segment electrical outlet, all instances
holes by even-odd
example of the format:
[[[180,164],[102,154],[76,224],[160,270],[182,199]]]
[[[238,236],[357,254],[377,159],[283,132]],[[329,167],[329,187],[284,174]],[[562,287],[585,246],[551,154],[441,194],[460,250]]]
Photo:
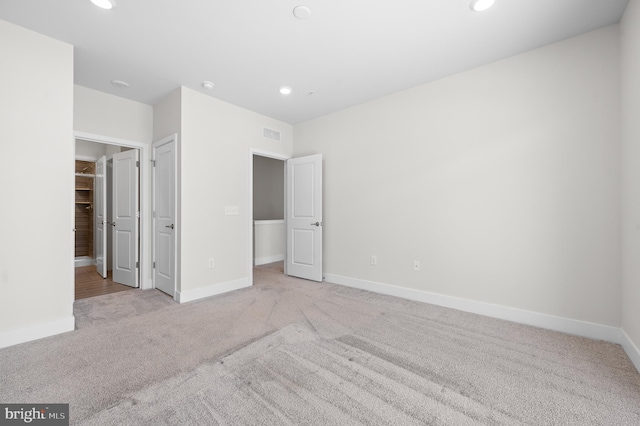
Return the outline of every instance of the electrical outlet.
[[[373,255],[371,257],[371,265],[376,266],[377,266],[377,256]]]
[[[214,258],[209,258],[208,262],[208,266],[209,268],[213,268],[215,267],[215,263]]]
[[[420,266],[420,262],[416,260],[414,260],[413,265],[413,270],[415,271],[419,271],[421,269]]]

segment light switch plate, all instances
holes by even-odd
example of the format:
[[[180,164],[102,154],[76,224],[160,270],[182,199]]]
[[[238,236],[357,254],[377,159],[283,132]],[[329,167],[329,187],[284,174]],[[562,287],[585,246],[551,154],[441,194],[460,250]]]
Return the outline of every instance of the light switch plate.
[[[225,215],[238,215],[239,213],[239,207],[237,206],[225,206]]]

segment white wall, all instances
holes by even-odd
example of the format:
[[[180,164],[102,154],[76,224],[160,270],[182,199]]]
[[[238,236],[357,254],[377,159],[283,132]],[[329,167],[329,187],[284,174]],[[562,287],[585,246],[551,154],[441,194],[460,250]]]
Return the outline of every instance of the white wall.
[[[74,162],[73,116],[73,46],[41,35],[0,20],[0,57],[2,61],[2,78],[0,82],[0,116],[2,120],[0,130],[3,152],[0,158],[0,197],[3,206],[0,210],[0,342],[0,347],[73,329],[74,325],[72,307],[74,296],[73,262],[74,254],[73,214]]]
[[[622,136],[622,177],[623,217],[622,230],[623,246],[622,269],[622,327],[629,341],[626,345],[627,353],[634,354],[633,360],[640,371],[640,290],[640,118],[640,0],[631,0],[621,23],[621,50]]]
[[[295,156],[323,152],[325,161],[325,272],[334,276],[387,284],[619,328],[621,315],[620,254],[619,44],[618,26],[612,26],[295,126]],[[421,271],[413,271],[413,260],[421,261]],[[378,266],[370,266],[370,255],[377,255]]]
[[[83,132],[144,143],[151,143],[153,132],[153,107],[148,105],[118,97],[81,86],[74,85],[74,131]]]
[[[181,197],[181,268],[180,289],[182,300],[190,300],[185,294],[204,288],[226,283],[248,284],[248,273],[251,262],[250,244],[249,173],[250,147],[283,155],[290,155],[292,151],[292,126],[183,87],[181,91],[181,134],[180,147],[181,179],[180,187]],[[263,127],[280,130],[282,141],[277,142],[263,137]],[[225,206],[239,206],[238,216],[225,216]],[[208,258],[215,258],[215,268],[208,269]]]
[[[285,260],[286,252],[286,228],[284,219],[279,220],[254,220],[254,265],[262,265]]]
[[[260,156],[256,155],[253,159],[254,168],[253,179],[253,218],[256,220],[272,220],[284,218],[284,161]]]

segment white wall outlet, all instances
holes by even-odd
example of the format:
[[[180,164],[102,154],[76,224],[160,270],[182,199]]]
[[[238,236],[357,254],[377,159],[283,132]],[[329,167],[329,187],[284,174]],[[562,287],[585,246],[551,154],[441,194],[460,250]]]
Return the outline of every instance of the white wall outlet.
[[[416,260],[414,260],[413,265],[413,270],[415,271],[419,271],[421,269],[420,266],[420,262]]]
[[[208,261],[208,266],[209,268],[213,268],[215,267],[215,263],[214,258],[209,258]]]
[[[371,265],[376,266],[377,266],[377,256],[373,255],[371,257]]]
[[[239,213],[239,207],[237,206],[225,206],[225,215],[238,215]]]

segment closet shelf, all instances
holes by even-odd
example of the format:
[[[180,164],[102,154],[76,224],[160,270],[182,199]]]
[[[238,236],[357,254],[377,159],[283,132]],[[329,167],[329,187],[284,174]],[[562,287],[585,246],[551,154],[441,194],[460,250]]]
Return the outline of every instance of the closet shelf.
[[[82,204],[87,205],[94,204],[90,201],[75,201],[75,204]]]
[[[92,190],[92,188],[75,188],[76,191],[88,191]]]

